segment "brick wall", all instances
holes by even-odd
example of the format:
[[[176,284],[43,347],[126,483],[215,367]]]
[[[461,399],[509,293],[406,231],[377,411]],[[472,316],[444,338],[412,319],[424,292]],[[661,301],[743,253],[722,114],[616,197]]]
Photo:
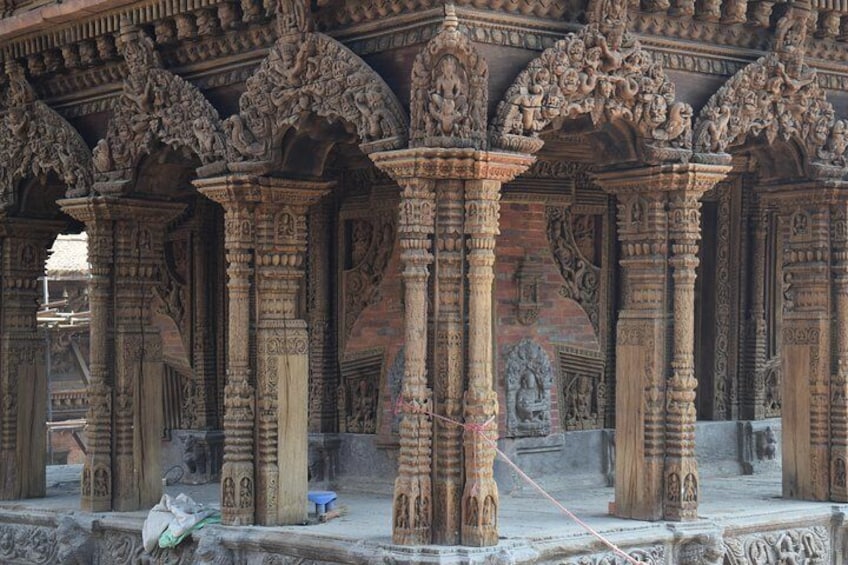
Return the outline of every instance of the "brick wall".
[[[558,292],[564,281],[550,251],[544,203],[504,202],[501,207],[500,232],[496,246],[495,280],[496,336],[496,383],[498,388],[500,408],[499,427],[502,435],[506,428],[505,365],[510,349],[525,338],[533,339],[547,352],[554,370],[554,388],[559,384],[556,347],[562,343],[590,349],[598,349],[599,343],[589,319],[577,302],[562,297]],[[518,287],[516,274],[526,253],[535,254],[543,259],[543,273],[539,293],[541,305],[538,319],[532,325],[522,325],[517,318]],[[555,388],[551,393],[552,410],[551,417],[551,432],[561,431],[558,407],[558,394]]]

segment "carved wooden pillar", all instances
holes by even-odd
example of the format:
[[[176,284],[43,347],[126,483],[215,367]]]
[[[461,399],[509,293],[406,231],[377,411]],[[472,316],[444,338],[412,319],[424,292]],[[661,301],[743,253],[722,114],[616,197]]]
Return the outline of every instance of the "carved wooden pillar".
[[[87,433],[90,445],[83,474],[82,505],[122,511],[128,511],[151,506],[161,498],[161,467],[160,448],[163,425],[162,398],[163,369],[161,339],[151,320],[152,289],[159,283],[166,225],[183,210],[185,205],[126,198],[101,197],[93,199],[64,200],[62,204],[65,211],[85,223],[91,237],[90,258],[93,274],[92,293],[90,412],[93,420]],[[111,423],[111,434],[102,429]]]
[[[302,523],[306,520],[309,339],[304,314],[299,307],[299,295],[304,277],[307,240],[307,208],[330,190],[330,184],[240,175],[194,181],[200,192],[224,206],[226,215],[226,243],[229,283],[228,377],[225,391],[224,444],[224,463],[222,471],[222,514],[225,523],[275,525]]]
[[[247,179],[228,177],[194,181],[200,192],[225,208],[225,242],[228,282],[227,378],[224,393],[224,451],[221,475],[221,493],[222,523],[229,525],[252,525],[255,519],[254,432],[255,403],[251,356],[251,290],[254,274],[253,252],[255,227],[253,210],[260,198],[258,187]]]
[[[662,518],[680,520],[696,517],[699,486],[694,451],[695,394],[694,357],[694,289],[697,248],[700,232],[698,198],[724,177],[730,167],[692,164],[663,166],[598,174],[596,178],[605,189],[617,196],[619,207],[618,220],[624,297],[618,320],[616,346],[616,481],[615,513],[621,517],[654,520]],[[667,344],[668,326],[673,327],[672,342]]]
[[[763,403],[764,399],[763,374],[766,358],[766,317],[765,307],[766,269],[768,222],[768,213],[762,204],[757,202],[750,216],[750,232],[752,236],[751,251],[751,268],[749,307],[745,326],[746,336],[743,404],[741,408],[741,418],[760,419],[764,417]]]
[[[167,225],[184,209],[184,205],[122,199],[107,204],[115,221],[114,268],[114,358],[115,382],[113,406],[113,420],[115,436],[113,510],[127,511],[150,507],[160,499],[162,492],[160,451],[164,418],[162,400],[163,368],[161,339],[151,317],[153,290],[159,283],[164,250],[164,236]]]
[[[13,499],[45,496],[45,480],[47,376],[44,361],[44,337],[38,334],[36,319],[40,289],[38,278],[43,275],[47,249],[65,224],[61,223],[24,219],[2,218],[0,222],[0,319],[0,499]]]
[[[113,380],[110,351],[113,342],[112,291],[113,249],[113,225],[101,206],[96,206],[92,200],[69,200],[62,203],[63,210],[76,219],[85,223],[88,237],[88,258],[91,276],[89,282],[90,335],[89,356],[89,380],[87,391],[89,406],[86,416],[86,433],[87,447],[81,482],[81,510],[91,512],[110,511],[112,507],[112,403]]]
[[[694,292],[700,235],[700,186],[692,190],[684,190],[670,194],[669,211],[670,266],[672,271],[673,291],[672,297],[673,341],[670,378],[667,384],[666,415],[666,440],[664,510],[664,518],[672,520],[691,520],[697,518],[699,477],[695,455],[695,424],[696,420],[695,391],[697,384],[694,361]],[[676,491],[669,487],[679,484],[681,488]]]
[[[830,488],[831,500],[848,503],[848,484],[846,484],[846,464],[848,464],[848,201],[843,196],[832,209],[830,230],[832,250],[833,290],[835,318],[833,331],[835,332],[833,374],[830,386]]]
[[[454,421],[463,421],[464,368],[463,364],[464,328],[463,314],[464,310],[463,273],[465,238],[463,231],[463,215],[464,189],[462,180],[437,181],[435,276],[435,309],[434,354],[435,364],[434,385],[435,409],[437,413]],[[433,543],[441,545],[455,545],[461,542],[461,505],[463,482],[462,452],[463,444],[461,427],[437,419],[434,423],[434,508]]]
[[[811,183],[781,187],[769,187],[769,197],[776,201],[781,216],[783,280],[783,315],[781,333],[783,445],[782,449],[783,497],[813,500],[829,500],[830,491],[829,420],[831,352],[830,240],[829,225],[830,208],[824,188]]]
[[[404,313],[405,363],[401,396],[405,408],[401,414],[399,468],[394,490],[393,515],[393,542],[400,544],[429,544],[431,540],[432,506],[431,471],[432,423],[428,413],[431,409],[432,394],[427,381],[427,333],[429,268],[432,262],[431,239],[434,229],[435,203],[434,182],[429,180],[403,180],[398,229],[400,239],[404,286]]]
[[[309,417],[310,423],[309,428],[310,432],[337,432],[337,406],[335,393],[337,386],[335,357],[336,351],[332,320],[331,282],[333,270],[330,262],[332,233],[333,211],[330,198],[312,207],[309,218],[308,304],[310,344]]]
[[[481,546],[496,545],[498,539],[497,514],[499,506],[498,491],[493,475],[493,465],[496,453],[490,442],[497,439],[498,397],[493,387],[494,372],[492,323],[493,319],[492,292],[495,238],[498,233],[499,215],[500,182],[496,180],[474,180],[466,182],[466,233],[468,237],[468,292],[469,296],[468,315],[468,388],[465,395],[464,410],[465,422],[477,429],[465,431],[466,481],[462,499],[463,511],[462,541],[464,545]]]
[[[298,295],[304,278],[307,243],[307,209],[329,191],[329,184],[273,179],[260,179],[261,203],[256,210],[256,311],[257,425],[256,516],[258,525],[278,525],[303,523],[307,520],[308,412],[309,341],[306,322],[298,305]]]
[[[434,541],[480,546],[497,544],[498,492],[492,473],[495,450],[482,436],[497,439],[497,396],[494,390],[492,287],[495,237],[498,232],[498,204],[501,183],[508,181],[531,165],[532,158],[523,155],[421,148],[370,155],[377,165],[403,185],[399,223],[405,286],[406,364],[402,394],[405,405],[401,423],[401,448],[399,474],[395,487],[394,534],[395,543],[418,544]],[[428,303],[435,305],[435,359],[436,412],[473,427],[460,434],[448,425],[437,427],[436,454],[431,457],[432,423],[424,411],[431,411],[431,392],[427,385],[427,332]],[[436,290],[429,296],[428,283],[434,221],[436,225]],[[462,279],[464,241],[467,245],[467,280]],[[461,404],[457,393],[463,390],[463,370],[469,379]],[[465,481],[457,504],[463,468]],[[431,478],[441,484],[431,491]],[[464,332],[461,322],[466,314],[468,322]],[[467,312],[461,297],[468,295]],[[432,460],[438,461],[438,468],[432,467]]]

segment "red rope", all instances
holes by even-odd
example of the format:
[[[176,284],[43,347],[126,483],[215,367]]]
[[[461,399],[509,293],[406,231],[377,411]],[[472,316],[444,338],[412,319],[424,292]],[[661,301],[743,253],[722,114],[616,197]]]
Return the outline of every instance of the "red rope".
[[[530,477],[497,446],[496,439],[493,439],[486,434],[486,427],[496,419],[494,415],[482,424],[474,423],[463,423],[433,412],[420,405],[414,403],[404,402],[402,396],[399,395],[393,411],[395,416],[403,412],[428,416],[478,434],[494,449],[499,457],[525,481],[564,514],[608,547],[617,555],[632,565],[642,565],[642,563],[625,552],[611,541],[578,517],[552,496],[540,485]]]

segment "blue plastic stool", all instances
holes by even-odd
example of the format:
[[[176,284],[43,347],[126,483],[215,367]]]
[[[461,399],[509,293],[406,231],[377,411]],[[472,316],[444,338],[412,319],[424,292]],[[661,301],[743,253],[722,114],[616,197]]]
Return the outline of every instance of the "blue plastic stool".
[[[308,491],[308,500],[316,505],[316,514],[319,516],[333,509],[334,502],[337,498],[337,494],[333,491]]]

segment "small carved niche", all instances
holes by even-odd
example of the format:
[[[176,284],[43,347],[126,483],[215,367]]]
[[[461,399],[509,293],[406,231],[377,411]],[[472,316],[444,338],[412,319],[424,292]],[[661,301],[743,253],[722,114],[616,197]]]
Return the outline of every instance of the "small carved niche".
[[[384,348],[375,348],[347,355],[340,365],[341,379],[338,396],[339,416],[339,431],[351,433],[375,433],[376,429],[379,390],[384,362]]]
[[[606,384],[604,380],[604,372],[605,362],[602,354],[596,351],[568,346],[563,346],[558,349],[560,375],[559,400],[561,424],[565,431],[599,429],[604,427],[606,407]]]
[[[507,433],[510,437],[543,436],[550,433],[550,391],[553,379],[553,371],[549,357],[541,346],[533,340],[524,339],[511,349],[506,359],[505,378],[507,405]]]
[[[536,322],[541,307],[540,294],[540,286],[543,270],[542,259],[536,255],[525,254],[516,274],[518,288],[517,319],[522,325],[530,325]]]

